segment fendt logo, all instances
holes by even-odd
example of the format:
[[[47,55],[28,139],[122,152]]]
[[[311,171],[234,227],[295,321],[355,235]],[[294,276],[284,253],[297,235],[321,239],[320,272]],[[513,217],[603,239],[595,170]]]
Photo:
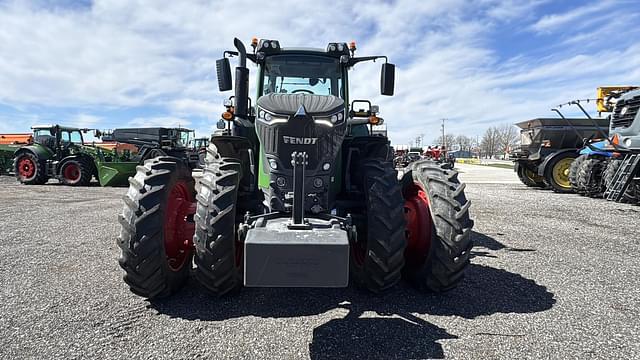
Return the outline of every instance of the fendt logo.
[[[283,140],[285,144],[296,144],[307,145],[316,144],[317,140],[317,138],[309,138],[297,137],[283,136]]]

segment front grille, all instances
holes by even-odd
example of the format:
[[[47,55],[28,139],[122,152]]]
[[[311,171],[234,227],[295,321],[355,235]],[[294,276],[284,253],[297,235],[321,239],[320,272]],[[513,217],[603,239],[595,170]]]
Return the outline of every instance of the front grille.
[[[618,101],[615,107],[611,122],[613,128],[625,128],[630,127],[634,120],[637,114],[640,107],[640,96],[637,96],[630,99]],[[623,108],[627,109],[625,113],[621,114]]]

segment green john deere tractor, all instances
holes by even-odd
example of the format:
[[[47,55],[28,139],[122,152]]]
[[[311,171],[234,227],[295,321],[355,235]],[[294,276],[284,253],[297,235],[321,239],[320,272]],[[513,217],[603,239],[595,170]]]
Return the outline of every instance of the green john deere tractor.
[[[395,66],[383,56],[355,57],[355,43],[330,43],[326,49],[281,48],[277,40],[252,41],[253,51],[248,55],[242,42],[235,38],[236,51],[225,51],[225,57],[216,63],[220,91],[229,91],[232,87],[229,57],[239,56],[239,65],[235,70],[235,93],[222,117],[227,123],[226,128],[212,137],[198,187],[188,166],[177,158],[165,156],[146,161],[131,180],[120,221],[122,225],[118,242],[122,252],[119,263],[125,272],[124,279],[134,293],[149,298],[167,296],[178,290],[192,273],[202,285],[216,295],[223,295],[243,287],[344,287],[351,283],[374,292],[381,292],[392,287],[404,276],[421,289],[439,292],[451,289],[462,279],[470,258],[472,221],[469,216],[469,205],[456,172],[427,160],[414,162],[399,180],[394,164],[388,137],[372,134],[373,125],[382,124],[378,107],[365,100],[349,100],[348,72],[357,64],[382,58],[381,91],[382,95],[393,95]],[[246,66],[247,59],[257,65],[256,102],[248,98],[249,70]]]

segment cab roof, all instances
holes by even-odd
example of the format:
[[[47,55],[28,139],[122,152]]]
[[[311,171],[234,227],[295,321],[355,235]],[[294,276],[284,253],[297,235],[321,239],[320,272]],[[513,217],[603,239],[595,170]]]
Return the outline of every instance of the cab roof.
[[[37,125],[31,126],[32,131],[33,130],[46,129],[51,129],[57,127],[62,130],[73,131],[84,131],[89,129],[84,129],[73,127],[69,127],[55,124],[51,124],[45,125],[47,124],[43,125]]]

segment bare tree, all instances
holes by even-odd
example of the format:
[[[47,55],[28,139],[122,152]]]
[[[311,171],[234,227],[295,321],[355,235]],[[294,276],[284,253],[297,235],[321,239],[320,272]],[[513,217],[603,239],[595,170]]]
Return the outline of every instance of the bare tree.
[[[465,135],[458,135],[455,139],[455,144],[457,144],[462,152],[471,152],[472,145],[473,141],[473,139]]]
[[[456,140],[456,135],[452,134],[445,134],[445,141],[447,148],[451,148],[451,146],[457,143]],[[441,146],[443,145],[442,136],[439,136],[435,141],[435,145]]]
[[[498,131],[498,151],[502,153],[505,159],[512,146],[517,142],[518,138],[518,131],[513,125],[506,123],[495,129]]]
[[[500,144],[500,132],[498,128],[494,127],[489,127],[485,132],[482,138],[480,145],[481,150],[483,155],[488,158],[493,158],[498,151]]]

